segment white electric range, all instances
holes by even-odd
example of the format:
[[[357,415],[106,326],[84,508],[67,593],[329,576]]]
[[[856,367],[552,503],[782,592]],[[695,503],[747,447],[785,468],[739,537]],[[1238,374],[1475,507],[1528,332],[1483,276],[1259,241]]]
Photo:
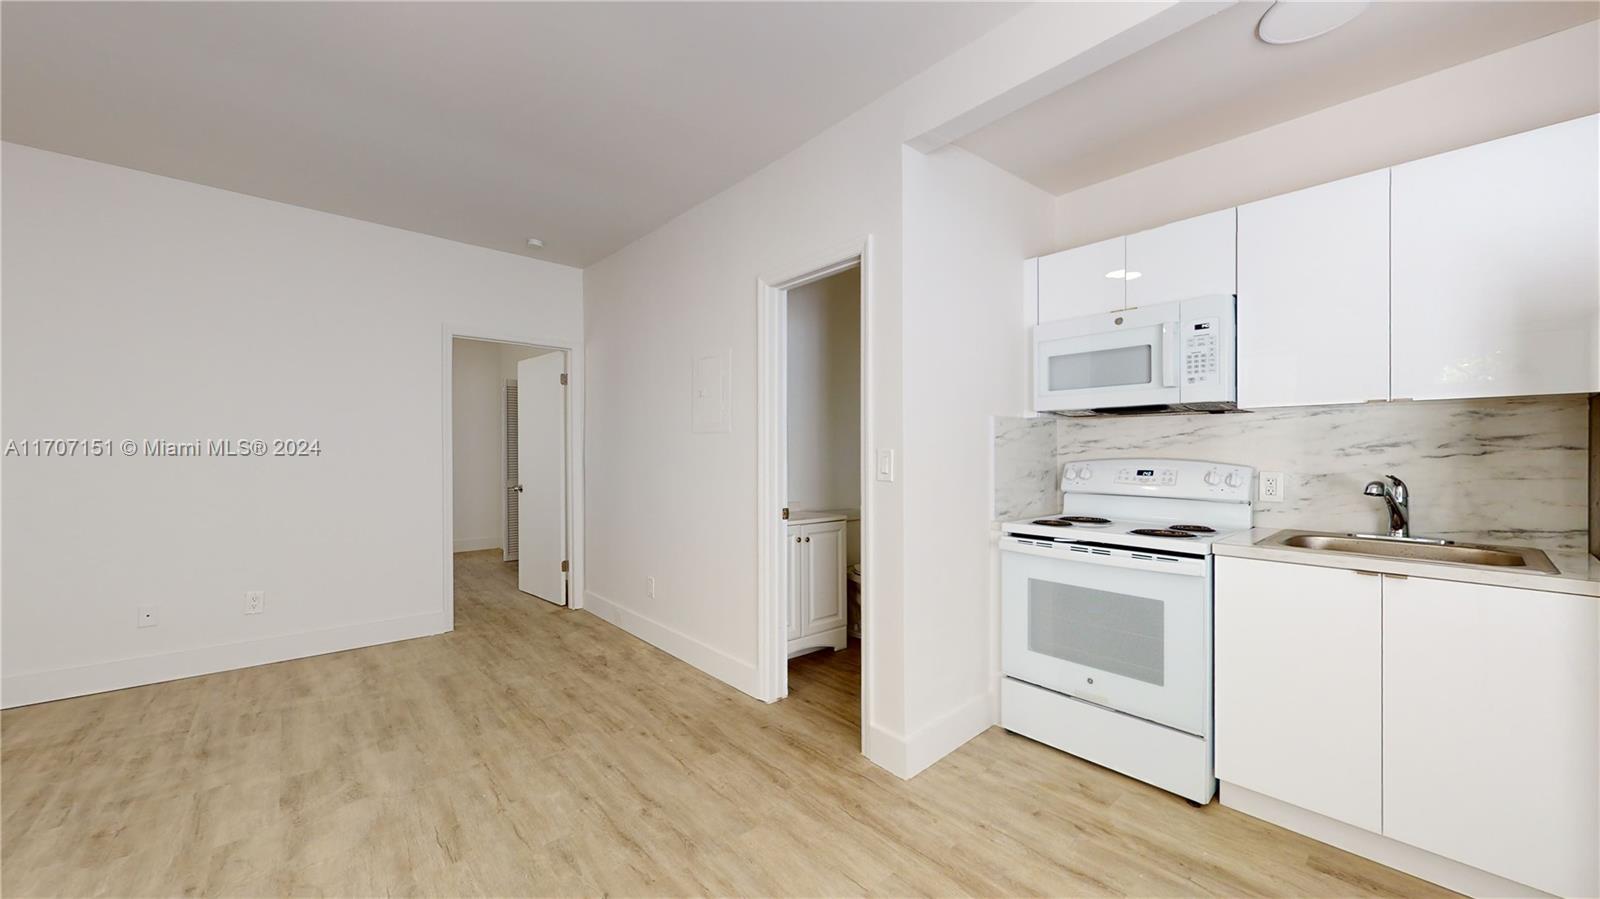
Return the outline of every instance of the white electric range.
[[[1212,766],[1212,541],[1251,527],[1253,468],[1192,460],[1104,459],[1066,463],[1062,475],[1063,513],[1003,524],[1001,537],[1002,669],[1001,725],[1006,728],[1203,804],[1216,792]]]

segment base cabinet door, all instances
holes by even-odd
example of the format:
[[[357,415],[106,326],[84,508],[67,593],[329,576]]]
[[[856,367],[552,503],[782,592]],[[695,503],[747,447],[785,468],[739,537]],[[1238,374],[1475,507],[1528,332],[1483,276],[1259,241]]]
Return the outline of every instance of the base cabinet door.
[[[1600,600],[1589,597],[1412,578],[1384,578],[1384,835],[1545,891],[1569,897],[1600,895],[1600,646]]]
[[[845,547],[846,531],[844,521],[805,526],[803,547],[805,551],[806,608],[804,625],[805,633],[811,634],[846,626]]]
[[[1220,557],[1215,561],[1215,770],[1219,779],[1376,833],[1382,825],[1381,577],[1346,570]]]
[[[790,527],[788,531],[788,578],[787,585],[788,607],[788,639],[792,641],[805,635],[805,582],[806,574],[803,527]]]

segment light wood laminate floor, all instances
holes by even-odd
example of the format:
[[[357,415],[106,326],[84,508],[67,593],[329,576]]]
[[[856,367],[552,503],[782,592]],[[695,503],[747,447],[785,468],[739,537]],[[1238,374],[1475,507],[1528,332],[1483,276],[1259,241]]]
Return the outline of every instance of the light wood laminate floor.
[[[794,660],[789,701],[763,706],[590,615],[563,610],[516,592],[514,571],[491,552],[458,555],[456,630],[447,635],[6,711],[0,719],[0,888],[9,897],[36,895],[786,895],[1423,895],[1443,892],[1417,880],[1214,805],[1205,809],[995,728],[907,783],[860,756],[855,649]]]

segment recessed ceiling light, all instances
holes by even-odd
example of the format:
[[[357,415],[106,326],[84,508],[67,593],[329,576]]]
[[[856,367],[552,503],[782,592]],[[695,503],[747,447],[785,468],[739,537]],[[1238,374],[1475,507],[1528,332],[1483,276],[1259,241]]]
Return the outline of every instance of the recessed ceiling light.
[[[544,247],[544,243],[541,239],[529,237],[526,242],[529,249],[538,249]]]
[[[1258,21],[1257,37],[1267,44],[1282,45],[1302,42],[1327,34],[1354,19],[1370,5],[1364,0],[1277,0]]]

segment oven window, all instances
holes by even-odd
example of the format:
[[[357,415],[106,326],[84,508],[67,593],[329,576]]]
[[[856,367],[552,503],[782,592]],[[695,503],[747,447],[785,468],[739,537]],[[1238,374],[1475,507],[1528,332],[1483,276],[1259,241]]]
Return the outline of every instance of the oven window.
[[[1028,650],[1094,669],[1128,677],[1159,686],[1164,684],[1164,606],[1159,600],[1032,579],[1028,586]]]
[[[1152,382],[1152,347],[1146,344],[1051,356],[1048,360],[1048,383],[1050,391],[1059,391],[1148,384]]]

